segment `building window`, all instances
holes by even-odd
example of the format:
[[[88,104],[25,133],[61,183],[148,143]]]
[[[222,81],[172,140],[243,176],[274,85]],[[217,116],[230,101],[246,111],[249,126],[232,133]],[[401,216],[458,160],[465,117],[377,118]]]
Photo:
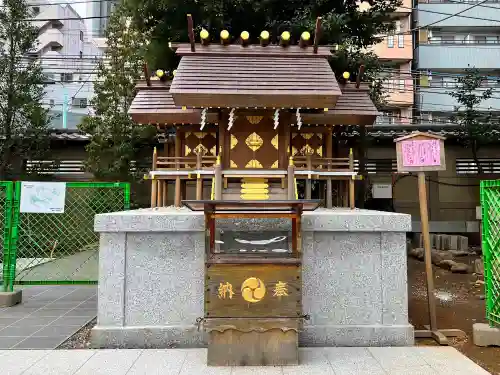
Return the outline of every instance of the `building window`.
[[[394,48],[394,35],[389,35],[387,38],[387,44],[388,48]]]
[[[433,78],[429,80],[430,84],[430,87],[442,87],[443,85],[443,77],[441,76],[437,76],[435,75],[431,77]]]
[[[400,79],[399,82],[399,90],[400,92],[404,92],[405,90],[405,80]]]
[[[55,102],[54,99],[50,99],[49,104],[50,102],[50,106],[54,106]]]
[[[40,7],[36,6],[37,7],[32,7],[34,17],[35,16],[37,16],[40,12]]]
[[[64,82],[69,82],[73,81],[73,74],[71,73],[62,73],[61,76],[61,81]]]
[[[85,98],[81,98],[80,100],[79,98],[78,104],[80,108],[86,108],[87,106],[87,99]]]
[[[402,34],[398,35],[398,48],[404,48],[404,36],[405,35]]]
[[[84,35],[83,31],[80,31],[80,40],[83,41],[84,39]]]

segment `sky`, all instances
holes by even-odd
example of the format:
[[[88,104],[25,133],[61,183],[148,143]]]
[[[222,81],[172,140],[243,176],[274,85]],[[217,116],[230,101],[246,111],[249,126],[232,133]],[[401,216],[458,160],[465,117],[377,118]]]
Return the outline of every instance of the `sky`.
[[[77,4],[72,4],[72,7],[78,12],[81,17],[86,17],[86,13],[87,3],[83,3],[79,1],[78,2]],[[69,4],[71,4],[71,1],[69,1]]]

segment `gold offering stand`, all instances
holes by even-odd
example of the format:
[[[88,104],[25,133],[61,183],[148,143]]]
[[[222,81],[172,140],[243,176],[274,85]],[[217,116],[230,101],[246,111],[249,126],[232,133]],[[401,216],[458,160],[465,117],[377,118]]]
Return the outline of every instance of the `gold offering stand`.
[[[206,239],[205,280],[205,312],[203,320],[204,329],[208,332],[208,349],[207,364],[214,366],[236,366],[289,365],[298,364],[298,333],[304,316],[302,312],[302,289],[301,218],[303,211],[313,211],[319,206],[320,200],[276,201],[183,201],[184,205],[194,211],[204,211]],[[291,231],[278,229],[283,235],[268,239],[266,234],[273,235],[273,231],[258,231],[258,226],[267,225],[266,221],[272,219],[291,219]],[[254,229],[238,231],[245,221]],[[216,220],[221,220],[221,227],[228,226],[226,230],[216,229]]]

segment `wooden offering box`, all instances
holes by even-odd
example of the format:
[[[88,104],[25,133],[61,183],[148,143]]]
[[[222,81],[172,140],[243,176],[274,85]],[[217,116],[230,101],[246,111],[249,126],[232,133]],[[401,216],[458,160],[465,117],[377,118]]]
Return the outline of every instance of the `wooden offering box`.
[[[298,364],[298,333],[302,321],[301,246],[301,215],[303,210],[314,210],[318,205],[319,201],[184,201],[185,205],[194,210],[204,210],[206,223],[205,313],[204,326],[209,335],[207,365],[218,366],[271,365],[289,365]],[[237,230],[238,226],[232,225],[232,230],[218,227],[218,218],[227,227],[228,219],[242,222],[251,218],[254,223],[271,219],[287,219],[291,221],[290,231],[282,226],[277,231]]]

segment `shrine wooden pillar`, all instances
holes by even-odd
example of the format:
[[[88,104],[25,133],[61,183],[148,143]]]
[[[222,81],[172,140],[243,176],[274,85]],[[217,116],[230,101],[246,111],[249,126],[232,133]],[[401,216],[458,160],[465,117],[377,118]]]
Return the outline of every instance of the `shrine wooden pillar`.
[[[328,126],[326,134],[326,140],[325,144],[326,150],[326,157],[331,160],[333,151],[332,147],[333,139],[332,140],[333,135],[333,131],[331,126]],[[332,198],[332,181],[331,176],[328,176],[326,182],[326,206],[327,208],[331,208],[333,207]],[[329,170],[330,172],[331,168],[330,160],[328,162],[328,172]]]
[[[178,129],[176,129],[175,140],[175,148],[176,168],[178,172],[180,168],[180,163],[178,158],[182,157],[181,156],[181,154],[182,140],[181,135]],[[174,206],[176,207],[180,207],[181,205],[181,180],[180,175],[177,175],[175,179],[175,183]]]
[[[157,206],[157,182],[153,176],[151,180],[151,208],[153,208]],[[157,159],[157,148],[155,147],[153,152],[152,171],[156,171]]]
[[[351,209],[355,209],[355,183],[354,176],[355,178],[354,174],[349,180],[349,204]],[[349,169],[354,172],[354,160],[353,151],[351,147],[349,154]]]
[[[201,177],[200,173],[197,173],[196,180],[196,200],[200,200],[203,199],[203,181]],[[202,155],[200,151],[197,155],[197,158],[196,167],[198,171],[202,169]]]

